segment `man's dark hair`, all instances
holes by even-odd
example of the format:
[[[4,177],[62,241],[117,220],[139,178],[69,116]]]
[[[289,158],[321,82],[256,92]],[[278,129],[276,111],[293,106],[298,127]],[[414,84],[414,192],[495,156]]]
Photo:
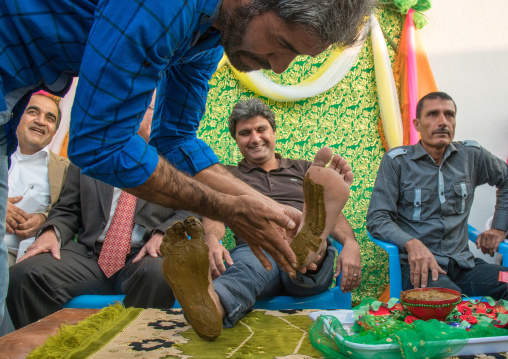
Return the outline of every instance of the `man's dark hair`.
[[[439,98],[443,100],[451,100],[454,104],[455,108],[455,112],[457,112],[457,107],[454,100],[447,93],[443,92],[431,92],[421,98],[418,103],[416,109],[416,118],[419,119],[421,118],[421,114],[423,107],[425,101],[428,100]]]
[[[273,113],[269,107],[262,101],[257,98],[251,98],[249,99],[240,101],[234,106],[231,114],[229,118],[229,130],[232,137],[236,140],[236,126],[239,121],[246,120],[257,116],[261,116],[265,118],[270,124],[275,133],[276,128],[275,117]]]
[[[335,44],[342,47],[347,47],[355,44],[360,37],[360,30],[377,4],[377,0],[260,0],[252,0],[250,4],[251,11],[255,14],[260,14],[268,12],[273,12],[289,25],[300,26],[306,29],[309,34],[316,36],[320,39],[322,43],[330,45]]]

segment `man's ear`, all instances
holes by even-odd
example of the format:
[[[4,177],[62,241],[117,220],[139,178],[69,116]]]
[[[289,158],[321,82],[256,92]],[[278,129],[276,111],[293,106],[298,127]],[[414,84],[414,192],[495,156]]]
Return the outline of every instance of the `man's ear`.
[[[416,131],[419,132],[420,132],[420,123],[419,119],[415,118],[414,120],[413,118],[413,125]]]

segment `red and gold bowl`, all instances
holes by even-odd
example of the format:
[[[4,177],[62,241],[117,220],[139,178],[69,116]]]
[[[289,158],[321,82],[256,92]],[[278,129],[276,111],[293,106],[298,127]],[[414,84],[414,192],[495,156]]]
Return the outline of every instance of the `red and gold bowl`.
[[[457,305],[462,301],[461,294],[457,291],[451,289],[434,287],[436,288],[421,288],[409,290],[401,292],[400,301],[407,310],[414,316],[419,319],[425,320],[434,319],[444,321]]]

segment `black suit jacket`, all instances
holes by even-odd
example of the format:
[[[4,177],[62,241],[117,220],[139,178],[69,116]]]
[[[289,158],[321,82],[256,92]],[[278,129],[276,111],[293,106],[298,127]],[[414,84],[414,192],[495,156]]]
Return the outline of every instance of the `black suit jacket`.
[[[75,251],[90,256],[95,252],[95,242],[102,233],[108,221],[111,208],[114,187],[82,174],[76,166],[70,164],[66,180],[58,201],[49,213],[47,222],[38,230],[38,235],[50,226],[54,226],[59,230],[62,242],[61,247]],[[151,238],[154,230],[159,230],[165,233],[167,227],[171,226],[175,221],[182,221],[189,216],[196,216],[192,212],[175,210],[151,203],[138,198],[135,212],[134,223],[145,228],[143,239],[144,244]],[[77,243],[72,240],[78,233]]]

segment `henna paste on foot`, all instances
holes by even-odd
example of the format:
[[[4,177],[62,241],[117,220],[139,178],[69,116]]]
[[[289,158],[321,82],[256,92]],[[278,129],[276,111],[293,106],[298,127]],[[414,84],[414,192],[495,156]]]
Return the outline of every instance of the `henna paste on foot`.
[[[306,211],[304,220],[304,224],[291,243],[291,248],[294,252],[297,258],[297,267],[303,267],[306,263],[309,251],[317,252],[320,246],[323,241],[320,237],[324,230],[326,222],[326,214],[324,198],[324,187],[313,182],[309,177],[309,173],[307,173],[304,179],[303,187],[304,195],[304,201],[306,205]]]
[[[217,308],[216,302],[220,303],[219,299],[213,288],[211,276],[209,269],[208,248],[205,242],[203,228],[200,221],[194,217],[188,217],[183,223],[179,221],[174,223],[172,227],[168,228],[162,242],[160,249],[163,259],[162,269],[165,278],[182,308],[191,326],[201,338],[212,341],[219,337],[223,328],[222,318]],[[187,235],[191,236],[189,240]]]

